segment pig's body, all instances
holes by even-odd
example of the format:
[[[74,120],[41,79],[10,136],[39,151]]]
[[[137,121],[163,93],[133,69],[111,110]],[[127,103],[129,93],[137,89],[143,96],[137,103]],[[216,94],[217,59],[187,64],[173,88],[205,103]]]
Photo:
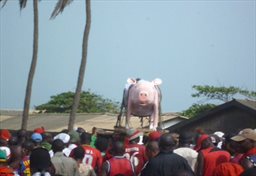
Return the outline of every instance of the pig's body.
[[[150,120],[150,125],[149,129],[156,130],[158,123],[160,110],[161,94],[158,85],[160,85],[162,81],[160,79],[156,79],[150,82],[149,81],[141,80],[128,79],[127,81],[129,85],[124,91],[123,101],[122,106],[121,108],[125,107],[126,111],[126,122],[125,124],[126,128],[130,128],[130,118],[131,116],[146,117],[148,116]],[[122,108],[121,111],[122,113]]]

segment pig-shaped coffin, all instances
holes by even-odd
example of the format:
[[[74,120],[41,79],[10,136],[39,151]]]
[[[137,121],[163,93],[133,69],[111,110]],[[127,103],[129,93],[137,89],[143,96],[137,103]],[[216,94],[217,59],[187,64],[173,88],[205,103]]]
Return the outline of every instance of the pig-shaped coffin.
[[[120,113],[118,117],[116,126],[120,126],[120,119],[122,115],[122,111],[124,107],[125,109],[125,115],[126,119],[125,124],[126,128],[130,128],[130,118],[133,114],[133,116],[137,116],[142,118],[145,117],[149,117],[149,129],[152,130],[156,130],[158,126],[159,117],[160,113],[161,93],[159,86],[162,82],[162,80],[160,79],[156,79],[150,82],[145,80],[128,78],[127,83],[128,83],[124,91],[123,99]]]

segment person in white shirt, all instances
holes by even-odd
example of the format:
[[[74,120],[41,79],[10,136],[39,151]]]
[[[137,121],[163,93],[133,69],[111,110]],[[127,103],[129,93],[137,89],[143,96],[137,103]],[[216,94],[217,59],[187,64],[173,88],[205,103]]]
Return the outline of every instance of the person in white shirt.
[[[179,143],[178,148],[173,151],[175,153],[185,158],[188,162],[188,163],[193,171],[195,170],[195,165],[197,161],[198,152],[191,148],[193,141],[193,137],[190,133],[184,132],[179,134]]]

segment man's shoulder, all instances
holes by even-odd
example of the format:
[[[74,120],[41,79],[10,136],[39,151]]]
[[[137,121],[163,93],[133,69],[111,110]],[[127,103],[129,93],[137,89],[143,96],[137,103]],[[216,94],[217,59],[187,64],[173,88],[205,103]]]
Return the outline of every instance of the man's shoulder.
[[[83,150],[89,150],[97,152],[100,152],[98,149],[93,147],[89,145],[83,145],[81,146],[85,149]]]
[[[198,152],[193,149],[186,147],[181,147],[176,149],[173,151],[173,152],[182,156],[184,155],[188,155],[197,156],[198,154]]]
[[[166,160],[171,161],[177,162],[182,160],[182,161],[184,160],[185,162],[186,159],[179,155],[175,153],[171,152],[166,153],[162,152],[160,152],[157,156],[151,159],[152,163],[154,163],[165,162]]]
[[[62,152],[62,154],[59,153],[59,154],[56,155],[56,153],[51,159],[52,162],[64,161],[65,163],[65,161],[69,162],[76,163],[76,162],[73,158],[65,156]]]

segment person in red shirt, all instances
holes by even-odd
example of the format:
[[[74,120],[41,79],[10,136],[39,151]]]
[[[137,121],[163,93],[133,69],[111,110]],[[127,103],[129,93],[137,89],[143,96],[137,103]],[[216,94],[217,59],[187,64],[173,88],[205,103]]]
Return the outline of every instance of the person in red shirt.
[[[201,136],[200,136],[198,140],[200,140],[201,144],[196,146],[198,147],[196,149],[199,151],[197,161],[198,163],[196,169],[196,175],[199,176],[212,176],[215,168],[220,164],[229,161],[231,156],[229,152],[222,150],[216,147],[212,142],[210,138],[211,137],[205,134]]]
[[[214,169],[213,176],[240,176],[240,174],[244,172],[244,171],[243,167],[239,164],[230,162],[227,162],[223,163],[219,165]]]
[[[101,169],[103,160],[101,153],[98,149],[94,148],[91,146],[90,145],[91,135],[89,133],[83,132],[80,137],[82,146],[85,152],[85,153],[84,157],[82,161],[83,163],[90,164],[94,169],[97,174],[99,174],[101,173]]]
[[[143,133],[139,131],[135,131],[133,134],[128,137],[128,141],[129,141],[125,148],[125,155],[132,163],[135,169],[136,173],[137,176],[141,171],[144,165],[147,161],[148,160],[146,154],[146,148],[144,145],[140,144],[138,144],[141,136],[143,135]]]
[[[124,155],[125,150],[124,145],[124,143],[120,141],[114,141],[110,152],[113,156],[108,160],[105,161],[102,168],[102,176],[115,176],[119,175],[126,176],[135,176],[135,172],[132,164]]]
[[[231,138],[232,140],[238,142],[239,144],[239,148],[243,154],[239,161],[241,164],[241,161],[245,159],[248,156],[256,155],[256,131],[250,128],[245,128],[236,135]]]

